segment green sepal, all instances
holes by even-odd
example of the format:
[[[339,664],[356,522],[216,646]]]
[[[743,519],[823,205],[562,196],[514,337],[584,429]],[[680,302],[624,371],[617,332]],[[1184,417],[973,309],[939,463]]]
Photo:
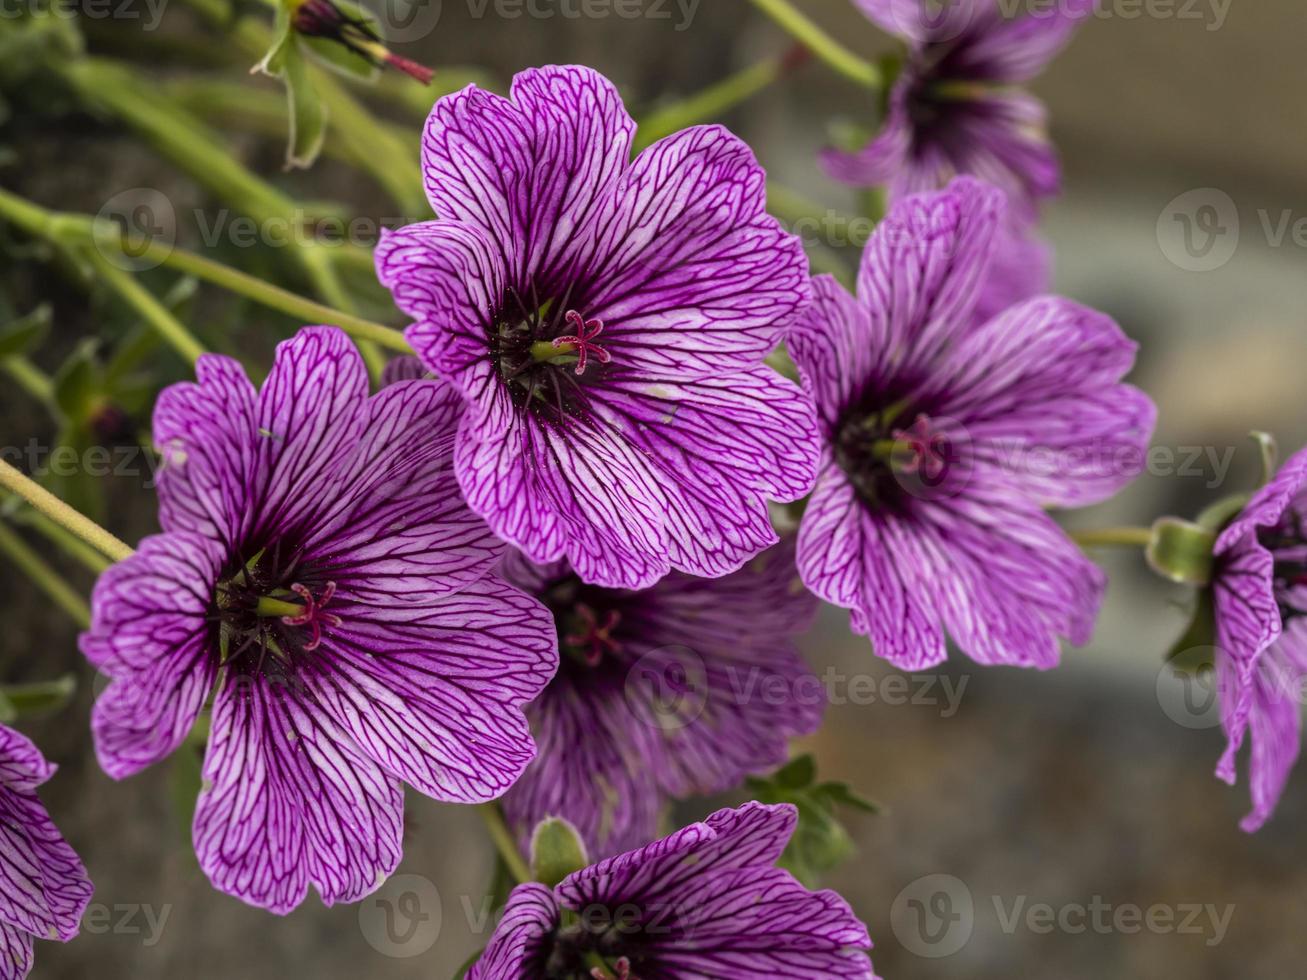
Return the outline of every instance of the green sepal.
[[[1277,470],[1278,464],[1278,449],[1276,441],[1273,435],[1259,430],[1250,431],[1250,436],[1258,446],[1262,465],[1262,474],[1261,487],[1272,481]]]
[[[1166,655],[1166,661],[1176,670],[1191,674],[1197,674],[1214,666],[1213,656],[1216,640],[1215,606],[1213,589],[1208,588],[1198,591],[1188,625],[1184,632],[1171,647]]]
[[[1156,573],[1174,582],[1202,587],[1210,583],[1214,561],[1214,548],[1217,536],[1214,530],[1197,523],[1173,517],[1162,517],[1153,524],[1151,538],[1145,552],[1146,561]]]
[[[77,683],[75,675],[70,673],[51,681],[37,682],[0,687],[0,722],[11,723],[19,718],[56,713],[68,705],[76,693]]]
[[[839,782],[818,782],[815,761],[810,754],[796,758],[768,777],[747,779],[746,787],[758,801],[769,804],[786,803],[794,805],[798,811],[798,826],[778,864],[808,886],[815,887],[823,874],[834,868],[854,852],[854,843],[837,816],[837,809],[843,805],[869,814],[879,812],[878,806],[854,793],[846,784]]]
[[[37,347],[47,334],[52,320],[51,307],[47,304],[42,304],[29,313],[0,327],[0,358],[27,354]]]
[[[1251,497],[1249,493],[1240,493],[1227,496],[1209,506],[1199,513],[1196,519],[1198,525],[1219,534],[1238,514],[1247,504]]]
[[[539,822],[534,831],[531,844],[531,870],[533,879],[551,888],[556,886],[569,875],[585,868],[589,863],[585,848],[573,826],[564,819],[552,817]]]
[[[321,151],[327,128],[327,110],[311,80],[310,69],[302,44],[307,40],[293,32],[291,6],[285,2],[278,4],[271,45],[264,57],[253,69],[281,80],[287,93],[289,128],[286,162],[287,168],[306,168],[312,165]]]

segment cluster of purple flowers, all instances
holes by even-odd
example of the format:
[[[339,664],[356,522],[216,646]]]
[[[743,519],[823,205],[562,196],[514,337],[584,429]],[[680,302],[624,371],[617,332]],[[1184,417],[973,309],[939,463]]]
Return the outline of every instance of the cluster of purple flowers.
[[[1004,19],[992,0],[955,6],[963,20],[922,21],[916,0],[857,0],[870,17],[908,42],[882,133],[861,153],[827,155],[829,171],[851,182],[889,185],[893,206],[864,251],[855,293],[809,269],[802,245],[765,211],[765,174],[746,145],[720,126],[692,127],[631,156],[635,127],[613,85],[589,68],[550,67],[519,74],[507,99],[472,87],[437,102],[423,137],[422,176],[437,219],[387,234],[376,253],[378,276],[413,322],[406,335],[421,360],[398,362],[375,394],[354,345],[336,328],[310,326],[282,345],[261,389],[229,358],[203,356],[194,383],[171,386],[156,404],[153,434],[166,459],[159,483],[161,532],[100,578],[82,651],[111,682],[95,706],[93,729],[101,766],[115,779],[130,776],[208,731],[193,844],[214,887],[276,913],[290,912],[313,887],[327,903],[358,900],[378,887],[401,860],[404,783],[438,801],[500,804],[523,844],[544,817],[566,817],[599,862],[556,885],[520,885],[472,978],[872,977],[867,931],[840,897],[808,890],[775,864],[795,826],[794,810],[751,803],[654,841],[668,801],[730,789],[785,762],[790,738],[817,729],[821,705],[753,700],[747,691],[812,690],[795,644],[820,598],[846,609],[877,655],[908,671],[941,663],[948,638],[977,663],[1052,668],[1063,641],[1089,640],[1105,580],[1047,513],[1104,500],[1135,476],[1155,423],[1152,402],[1124,382],[1136,349],[1109,317],[1041,291],[1046,262],[1031,235],[1038,200],[1057,189],[1057,168],[1033,100],[1010,87],[1038,73],[1084,13],[1075,3],[1046,18]],[[1230,780],[1235,752],[1252,729],[1253,828],[1268,816],[1298,750],[1298,705],[1285,691],[1307,675],[1307,455],[1296,457],[1222,533],[1215,582]],[[32,795],[50,770],[27,741],[0,728],[0,876],[4,979],[26,974],[32,936],[68,938],[90,893],[85,874]],[[774,531],[771,503],[807,501],[796,536]],[[765,363],[783,342],[800,371],[799,385]]]

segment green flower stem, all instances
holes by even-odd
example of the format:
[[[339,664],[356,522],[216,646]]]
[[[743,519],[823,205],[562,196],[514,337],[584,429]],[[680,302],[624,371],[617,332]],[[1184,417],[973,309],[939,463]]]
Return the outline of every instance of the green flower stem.
[[[75,590],[18,535],[5,522],[0,522],[0,549],[26,577],[37,585],[83,629],[90,628],[91,618],[89,606],[79,593]]]
[[[1068,532],[1070,537],[1083,548],[1115,547],[1140,548],[1147,548],[1153,538],[1153,529],[1145,527],[1116,527],[1109,528],[1081,530]]]
[[[134,276],[111,262],[98,250],[92,249],[87,253],[101,280],[109,286],[123,302],[130,306],[181,356],[192,366],[207,350],[189,331],[158,299],[141,285]]]
[[[842,259],[829,239],[822,240],[819,236],[828,231],[833,233],[842,229],[842,238],[860,254],[864,242],[853,240],[850,232],[854,219],[831,208],[827,208],[770,179],[767,183],[767,210],[782,222],[788,230],[803,239],[813,272],[832,275],[849,290],[854,289],[854,277],[847,262]]]
[[[642,149],[662,138],[699,123],[718,118],[725,113],[763,90],[777,80],[798,61],[792,52],[752,65],[696,94],[646,115],[639,123],[636,150]]]
[[[54,388],[52,380],[27,358],[21,355],[13,355],[0,360],[0,366],[26,391],[35,399],[47,405],[54,405]]]
[[[875,89],[882,85],[881,73],[875,65],[858,57],[833,39],[788,0],[750,0],[753,4],[769,16],[834,70],[860,85]]]
[[[55,496],[4,460],[0,458],[0,486],[20,496],[36,510],[62,526],[115,561],[123,560],[133,555],[133,549],[103,528],[83,515]]]
[[[486,803],[478,806],[489,833],[503,862],[519,884],[532,881],[532,875],[518,848],[513,836],[505,823],[498,805],[494,803]]]
[[[341,311],[295,294],[225,265],[160,241],[150,240],[133,249],[133,257],[148,263],[164,264],[183,273],[226,289],[306,323],[334,324],[357,339],[371,342],[395,352],[411,354],[412,350],[400,331]],[[8,220],[32,234],[63,244],[80,239],[89,249],[93,240],[100,247],[118,247],[121,230],[114,226],[97,225],[89,216],[51,212],[0,188],[0,219]]]

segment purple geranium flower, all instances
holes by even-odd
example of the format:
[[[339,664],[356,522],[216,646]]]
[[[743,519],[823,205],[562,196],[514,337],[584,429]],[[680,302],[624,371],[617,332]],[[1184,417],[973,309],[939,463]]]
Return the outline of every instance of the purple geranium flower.
[[[1013,17],[1005,16],[1001,0],[961,0],[936,11],[920,0],[854,0],[858,7],[881,28],[904,39],[908,46],[905,62],[888,98],[887,115],[879,135],[862,150],[851,153],[828,150],[823,160],[831,176],[858,186],[888,185],[892,198],[943,187],[955,174],[975,174],[1005,189],[1022,205],[1057,192],[1060,178],[1056,155],[1043,133],[1044,108],[1035,98],[1016,87],[1037,76],[1067,42],[1076,26],[1092,9],[1094,0],[1066,0]]]
[[[48,780],[56,770],[26,737],[0,724],[0,980],[21,980],[32,968],[34,938],[68,941],[78,933],[81,918],[94,890],[80,859],[60,834],[36,794],[36,788]]]
[[[796,811],[792,806],[749,803],[738,809],[721,811],[666,838],[572,874],[553,890],[537,883],[516,887],[490,944],[468,975],[470,980],[770,980],[875,979],[867,953],[872,945],[865,928],[842,898],[831,891],[809,892],[786,871],[774,867],[795,827]]]
[[[1215,667],[1222,722],[1228,737],[1228,746],[1218,765],[1217,776],[1231,785],[1235,782],[1237,757],[1246,734],[1252,732],[1249,773],[1253,809],[1240,824],[1248,833],[1258,830],[1273,813],[1299,753],[1302,703],[1307,672],[1307,518],[1307,450],[1302,450],[1286,463],[1272,481],[1258,491],[1218,538],[1213,584],[1217,637]]]
[[[1046,506],[1079,506],[1106,498],[1140,470],[1156,412],[1144,393],[1118,382],[1133,364],[1135,347],[1108,317],[1057,297],[1035,297],[980,324],[973,315],[1005,204],[1002,193],[970,178],[959,178],[946,191],[909,197],[896,205],[874,234],[863,257],[856,300],[827,276],[816,279],[817,301],[790,337],[790,348],[817,405],[826,445],[819,477],[799,531],[799,571],[808,587],[828,601],[853,610],[853,628],[871,637],[877,653],[906,670],[924,669],[945,659],[945,629],[965,652],[980,663],[1048,667],[1058,660],[1058,636],[1088,641],[1105,579],[1042,509]]]
[[[451,463],[459,399],[438,381],[402,381],[369,398],[366,372],[355,348],[340,330],[316,326],[279,345],[272,371],[258,392],[235,360],[207,355],[197,365],[198,383],[173,385],[157,401],[153,434],[165,457],[159,488],[164,534],[145,539],[136,555],[106,571],[95,588],[93,628],[82,637],[83,652],[113,681],[95,705],[93,725],[100,765],[115,779],[129,776],[178,748],[213,692],[211,728],[194,828],[197,857],[217,888],[281,914],[297,906],[312,883],[327,903],[356,900],[379,886],[400,860],[404,780],[435,799],[469,803],[499,797],[535,755],[522,706],[542,690],[558,666],[553,622],[542,605],[489,574],[503,549],[460,498]]]
[[[786,761],[789,737],[816,730],[826,700],[818,678],[810,673],[792,642],[811,622],[817,602],[798,581],[791,538],[725,578],[707,580],[673,572],[647,591],[611,590],[584,584],[563,562],[538,567],[519,555],[510,558],[507,578],[543,600],[555,614],[563,653],[561,671],[527,712],[539,747],[539,757],[502,801],[507,815],[524,842],[541,818],[561,815],[577,828],[593,857],[604,857],[645,844],[656,836],[658,819],[667,800],[728,790],[745,776],[767,772]]]
[[[565,557],[584,581],[611,587],[648,587],[673,568],[713,578],[730,572],[778,540],[767,516],[766,499],[793,500],[810,490],[818,448],[811,406],[795,386],[762,364],[811,295],[801,243],[764,212],[765,176],[747,146],[721,127],[696,127],[659,141],[631,161],[634,126],[612,84],[586,67],[549,67],[518,74],[509,101],[472,86],[435,104],[422,145],[426,191],[440,219],[386,234],[376,254],[379,277],[416,322],[407,335],[426,364],[453,384],[468,402],[455,453],[459,480],[470,504],[499,535],[542,564]]]

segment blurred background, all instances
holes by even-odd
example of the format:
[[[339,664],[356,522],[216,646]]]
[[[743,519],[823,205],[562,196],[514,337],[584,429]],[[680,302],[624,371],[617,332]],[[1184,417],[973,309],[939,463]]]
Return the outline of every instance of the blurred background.
[[[848,630],[845,613],[826,609],[804,647],[814,668],[843,692],[811,745],[823,777],[843,780],[886,807],[881,815],[848,815],[857,853],[827,879],[870,925],[878,972],[889,978],[1127,977],[1276,978],[1301,975],[1306,951],[1297,910],[1307,886],[1307,775],[1297,772],[1272,823],[1254,837],[1237,829],[1248,797],[1211,776],[1224,742],[1205,692],[1159,674],[1164,652],[1185,626],[1187,596],[1150,578],[1134,553],[1102,555],[1113,582],[1095,641],[1048,675],[976,668],[960,657],[940,676],[901,682]],[[1162,413],[1149,473],[1111,504],[1073,515],[1077,525],[1145,523],[1161,513],[1188,515],[1223,495],[1252,487],[1259,469],[1249,430],[1273,431],[1287,453],[1307,440],[1307,183],[1307,108],[1302,47],[1307,14],[1299,0],[1114,0],[1031,88],[1045,100],[1065,168],[1065,194],[1045,211],[1058,291],[1112,314],[1143,348],[1133,380],[1154,396]],[[361,216],[363,229],[423,218],[414,169],[420,122],[433,94],[396,75],[365,99],[400,147],[328,137],[327,153],[309,172],[284,171],[284,98],[273,80],[247,78],[260,33],[234,29],[226,5],[190,0],[118,0],[86,7],[74,21],[96,63],[87,71],[4,33],[15,21],[0,22],[0,185],[48,207],[87,212],[170,214],[176,241],[305,293],[331,288],[320,268],[268,243],[241,243],[215,223],[297,202],[313,216]],[[475,813],[409,796],[409,837],[401,877],[364,905],[324,910],[314,898],[283,922],[213,891],[195,867],[173,765],[115,785],[95,765],[85,721],[96,689],[70,620],[7,562],[0,562],[0,682],[41,681],[72,671],[82,683],[69,709],[22,725],[62,769],[42,796],[88,866],[98,891],[80,939],[65,947],[40,943],[34,977],[450,977],[485,938],[491,852]],[[437,68],[437,91],[479,76],[500,89],[516,69],[545,63],[584,62],[612,77],[636,112],[655,110],[791,46],[786,36],[746,0],[646,1],[638,18],[617,17],[614,6],[538,2],[550,19],[492,0],[428,0],[393,47]],[[187,373],[183,361],[151,341],[130,309],[23,235],[0,226],[0,321],[50,303],[52,330],[24,359],[64,394],[56,414],[1,360],[0,443],[31,469],[56,445],[130,447],[145,433],[154,389]],[[840,214],[856,209],[855,196],[820,175],[813,158],[839,125],[874,125],[875,99],[812,61],[724,117],[791,196]],[[212,347],[262,365],[295,323],[158,269],[144,280]],[[86,505],[129,542],[154,529],[154,504],[143,455],[122,474],[52,474],[54,489]],[[846,44],[871,58],[892,46],[844,0],[805,0],[800,5]],[[397,322],[369,281],[366,255],[331,256],[328,265],[360,312]],[[194,176],[211,139],[261,181],[215,189]],[[1179,215],[1218,215],[1220,241],[1200,259],[1183,246]],[[82,588],[92,579],[10,514],[10,525]],[[808,238],[820,262],[852,262],[855,254],[821,231]],[[676,816],[694,820],[729,799],[687,802]],[[189,108],[185,125],[150,99],[161,92]],[[269,24],[267,12],[253,9],[242,24]]]

